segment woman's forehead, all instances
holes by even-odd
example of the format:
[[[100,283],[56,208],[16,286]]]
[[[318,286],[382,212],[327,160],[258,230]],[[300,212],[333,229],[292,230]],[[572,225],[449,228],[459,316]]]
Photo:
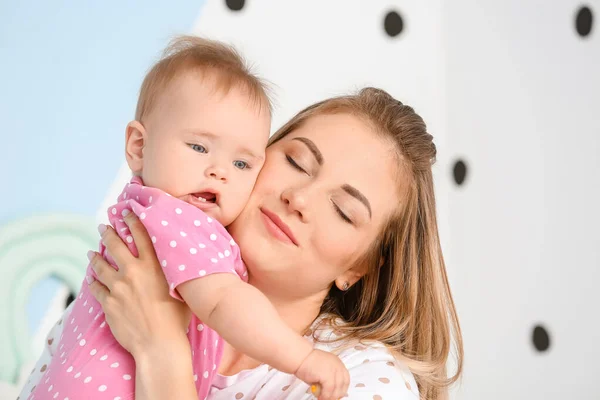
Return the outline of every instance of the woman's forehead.
[[[396,152],[392,142],[376,132],[372,125],[363,119],[347,113],[337,113],[312,116],[286,137],[289,141],[300,138],[306,138],[313,142],[323,154],[332,159],[342,158],[347,159],[351,156],[355,163],[365,159],[377,158],[382,161],[394,156]]]
[[[340,184],[350,184],[369,197],[371,202],[382,206],[386,203],[391,202],[397,204],[398,197],[397,190],[390,190],[397,187],[398,165],[395,148],[390,140],[383,137],[369,124],[360,118],[345,113],[343,114],[319,115],[310,118],[286,137],[286,142],[293,142],[295,146],[305,147],[310,151],[309,146],[304,142],[311,141],[322,156],[322,171],[333,181]]]

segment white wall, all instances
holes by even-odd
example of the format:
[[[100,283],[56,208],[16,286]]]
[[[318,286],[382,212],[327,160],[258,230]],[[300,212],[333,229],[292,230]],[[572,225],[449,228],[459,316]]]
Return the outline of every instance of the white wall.
[[[451,156],[464,159],[468,166],[468,179],[462,187],[453,187],[449,193],[450,241],[454,257],[455,291],[464,333],[466,355],[465,376],[461,399],[543,399],[600,398],[598,386],[600,347],[598,340],[600,293],[596,288],[600,278],[600,236],[597,227],[600,223],[600,118],[598,113],[600,102],[600,39],[597,25],[586,38],[579,37],[575,28],[576,13],[581,5],[578,1],[493,1],[455,0],[444,7],[447,86],[448,143]],[[542,326],[549,335],[550,347],[544,352],[537,351],[531,338],[536,325]],[[598,21],[600,2],[592,0],[589,5]]]

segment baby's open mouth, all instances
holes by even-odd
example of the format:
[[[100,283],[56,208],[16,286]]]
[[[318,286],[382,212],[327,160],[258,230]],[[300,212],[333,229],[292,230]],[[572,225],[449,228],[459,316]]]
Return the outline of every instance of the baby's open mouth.
[[[199,201],[211,203],[215,203],[216,201],[216,196],[214,193],[210,192],[199,192],[201,193],[196,193],[192,195],[196,197],[197,197]]]

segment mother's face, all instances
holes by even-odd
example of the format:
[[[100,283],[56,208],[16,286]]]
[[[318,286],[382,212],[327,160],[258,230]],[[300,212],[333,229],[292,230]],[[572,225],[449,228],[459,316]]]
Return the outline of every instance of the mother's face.
[[[264,166],[258,177],[254,190],[243,212],[230,227],[230,231],[239,245],[250,274],[250,282],[265,292],[300,298],[326,293],[333,282],[341,288],[346,280],[352,284],[361,276],[360,270],[350,268],[376,238],[385,221],[393,212],[399,201],[395,176],[397,172],[395,152],[389,142],[379,138],[365,122],[348,114],[312,116],[300,127],[268,148]]]

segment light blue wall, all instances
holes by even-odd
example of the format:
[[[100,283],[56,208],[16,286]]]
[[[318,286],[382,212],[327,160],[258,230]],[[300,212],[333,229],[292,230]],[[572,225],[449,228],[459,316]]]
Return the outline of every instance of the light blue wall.
[[[0,0],[0,177],[1,181],[0,224],[38,213],[68,212],[94,216],[107,189],[123,160],[123,141],[125,125],[133,116],[138,89],[145,73],[172,35],[189,32],[200,12],[203,1],[186,0],[175,2],[152,0],[118,1],[114,0],[92,1],[18,1]],[[45,304],[57,289],[57,282],[47,281],[40,284],[32,296],[29,312],[31,326],[34,330],[44,312]]]

